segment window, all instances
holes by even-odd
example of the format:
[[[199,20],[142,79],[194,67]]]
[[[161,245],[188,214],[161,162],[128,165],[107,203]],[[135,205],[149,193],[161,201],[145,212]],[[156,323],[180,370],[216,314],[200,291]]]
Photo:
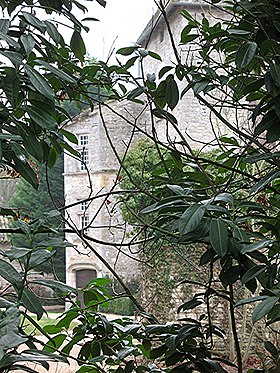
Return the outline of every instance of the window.
[[[79,138],[79,145],[83,147],[88,145],[88,139],[89,141],[88,135],[80,135]]]
[[[90,233],[89,232],[88,228],[87,228],[90,222],[89,220],[89,216],[88,215],[85,215],[81,216],[81,229],[83,229],[83,232],[86,234]],[[88,229],[85,229],[86,228]]]
[[[87,166],[87,165],[89,162],[89,156],[88,149],[83,149],[81,153],[81,160],[80,169],[82,170],[86,170]]]
[[[86,211],[89,205],[89,201],[85,201],[81,202],[80,206],[80,210],[82,211]]]

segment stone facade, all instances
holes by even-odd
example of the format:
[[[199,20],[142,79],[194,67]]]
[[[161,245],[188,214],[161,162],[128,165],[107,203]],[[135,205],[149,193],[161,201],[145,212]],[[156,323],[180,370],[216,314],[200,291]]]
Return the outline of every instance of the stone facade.
[[[109,103],[99,111],[86,112],[77,117],[68,125],[68,129],[77,135],[79,143],[77,147],[85,161],[86,166],[82,164],[80,160],[68,155],[65,156],[65,189],[66,205],[76,204],[72,207],[67,209],[66,216],[70,224],[78,229],[86,227],[88,235],[94,237],[96,242],[91,242],[92,248],[126,279],[137,275],[137,263],[129,258],[133,255],[129,248],[122,253],[116,243],[126,240],[125,229],[119,211],[111,197],[110,205],[101,198],[95,198],[109,191],[116,187],[116,176],[119,164],[116,154],[122,156],[133,137],[132,144],[140,137],[143,131],[151,134],[151,126],[150,113],[146,107],[126,101]],[[217,136],[229,133],[224,125],[209,117],[209,110],[206,106],[202,106],[189,90],[172,113],[178,119],[178,128],[191,146],[196,147],[212,144]],[[163,65],[174,65],[175,59],[165,23],[162,17],[158,13],[143,32],[137,43],[144,48],[160,54],[162,58],[162,63],[148,56],[144,60],[145,73],[157,75]],[[67,234],[67,240],[74,244],[76,248],[68,248],[66,258],[66,280],[69,285],[77,286],[80,277],[95,276],[99,277],[109,275],[109,271],[90,249],[84,248],[82,242],[74,235]],[[187,20],[180,15],[182,9],[186,9],[197,18],[201,18],[203,13],[208,13],[216,17],[222,17],[221,11],[198,2],[174,1],[167,6],[167,13],[171,29],[182,60],[190,57],[192,52],[184,46],[179,46],[181,30],[186,26]],[[161,141],[168,142],[173,145],[182,141],[175,127],[163,120],[155,118],[156,135]],[[95,197],[88,205],[82,201],[91,197]],[[236,118],[235,113],[227,113],[233,122]],[[184,89],[183,83],[178,81],[179,89]],[[102,244],[97,242],[107,242]]]
[[[121,218],[119,210],[113,197],[106,201],[106,193],[112,190],[118,190],[116,177],[119,167],[119,163],[115,153],[121,157],[132,139],[136,141],[142,133],[135,131],[135,125],[145,129],[147,122],[147,112],[141,113],[141,108],[127,102],[119,103],[112,102],[109,108],[103,108],[101,116],[98,110],[92,112],[86,111],[68,125],[68,129],[77,135],[79,144],[75,147],[81,153],[86,163],[82,163],[80,159],[65,155],[65,205],[76,204],[72,207],[67,209],[66,218],[72,226],[78,230],[87,227],[85,234],[93,237],[96,242],[90,242],[93,250],[86,248],[77,235],[67,234],[66,239],[76,247],[67,248],[66,257],[66,282],[76,288],[78,282],[82,283],[91,276],[103,277],[111,275],[109,271],[93,252],[95,250],[103,258],[126,280],[134,279],[137,275],[137,263],[130,258],[134,256],[132,247],[121,248],[116,244],[127,241],[125,225]],[[82,201],[92,197],[89,203]]]

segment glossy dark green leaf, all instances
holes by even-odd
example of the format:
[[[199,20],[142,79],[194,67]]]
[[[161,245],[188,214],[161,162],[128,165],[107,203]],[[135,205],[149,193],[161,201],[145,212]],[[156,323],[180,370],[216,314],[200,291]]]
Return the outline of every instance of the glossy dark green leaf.
[[[242,278],[242,282],[245,283],[246,283],[253,279],[257,277],[267,269],[267,266],[254,266],[247,271]]]
[[[136,51],[138,49],[135,47],[123,47],[125,48],[121,48],[115,53],[126,56],[130,55]]]
[[[32,251],[31,256],[29,260],[28,267],[29,271],[30,269],[34,269],[37,267],[41,264],[46,262],[47,261],[55,255],[55,251],[50,251],[43,249],[36,249]]]
[[[226,288],[230,285],[234,284],[239,278],[240,274],[240,267],[238,266],[233,266],[224,271],[222,270],[220,273],[220,278],[224,288]]]
[[[7,34],[7,33],[9,29],[10,24],[10,20],[8,19],[0,19],[0,32],[5,33],[3,34]]]
[[[39,280],[34,280],[33,283],[39,284],[47,287],[57,292],[64,293],[70,293],[77,294],[77,289],[74,288],[62,282],[54,280],[47,280],[37,279]]]
[[[169,75],[166,79],[166,101],[170,109],[173,110],[176,106],[178,104],[179,98],[179,91],[178,86],[172,75]]]
[[[20,274],[18,272],[11,264],[7,262],[2,259],[0,259],[0,276],[1,276],[7,281],[16,287],[20,287],[22,284],[22,278]]]
[[[242,69],[249,65],[250,61],[251,62],[255,55],[257,48],[257,44],[254,42],[250,41],[246,41],[241,45],[236,54],[235,60],[236,66],[238,69]]]
[[[17,127],[18,125],[19,132],[21,136],[23,139],[23,141],[25,148],[29,154],[39,161],[42,161],[44,157],[43,149],[41,144],[36,136],[30,127],[23,123],[18,122]]]
[[[14,159],[15,165],[15,169],[21,174],[24,179],[28,182],[36,189],[38,189],[39,183],[37,176],[33,169],[31,168],[29,164],[19,159]]]
[[[25,66],[25,71],[32,85],[38,92],[47,97],[52,99],[55,95],[53,90],[45,78],[39,73],[31,67],[28,65]]]
[[[270,296],[272,297],[268,297],[256,306],[253,312],[252,316],[253,324],[269,313],[272,308],[273,308],[277,301],[279,301],[279,298],[275,296]]]
[[[8,100],[12,106],[12,107],[16,107],[17,105],[20,88],[20,81],[17,74],[16,69],[12,68],[6,68],[5,73],[6,71],[6,74],[3,81],[4,85],[3,89],[6,94]]]
[[[104,0],[96,0],[101,6],[105,7],[106,5],[106,1]]]
[[[80,61],[84,61],[84,57],[86,53],[86,49],[81,33],[76,30],[75,29],[71,37],[70,46],[75,55]]]
[[[127,97],[128,100],[130,100],[134,99],[142,94],[143,94],[144,90],[144,88],[140,87],[138,87],[136,88],[130,92],[129,93]]]
[[[34,48],[36,43],[34,37],[30,34],[23,34],[20,39],[24,47],[27,56],[28,58],[30,54]]]
[[[62,36],[58,31],[56,26],[50,21],[45,21],[45,24],[47,28],[47,31],[49,35],[57,44],[64,43]]]
[[[57,67],[54,66],[43,60],[36,59],[38,60],[33,61],[37,64],[44,67],[47,70],[52,72],[55,76],[59,78],[63,81],[75,84],[76,83],[76,79],[63,71]]]
[[[269,172],[256,184],[255,184],[251,190],[252,193],[256,193],[260,191],[265,187],[271,182],[274,180],[279,178],[280,176],[280,171],[278,171],[272,170],[274,171]]]
[[[228,230],[226,224],[219,218],[215,219],[212,219],[210,225],[209,238],[210,236],[210,242],[212,246],[219,256],[222,257],[227,253],[228,249]]]
[[[198,226],[202,219],[206,210],[205,206],[204,206],[197,204],[193,204],[183,213],[179,220],[179,231],[181,235],[181,236],[188,233],[192,232]]]
[[[161,61],[162,61],[161,56],[158,54],[154,52],[150,51],[148,51],[149,56],[150,56],[155,59]]]
[[[6,42],[12,47],[13,47],[17,50],[21,49],[20,48],[20,45],[11,37],[4,33],[0,31],[0,40],[4,40]]]
[[[36,314],[38,319],[38,320],[42,318],[44,311],[39,299],[35,294],[28,289],[26,288],[23,289],[21,300],[23,304],[28,310],[29,311]]]
[[[17,69],[22,63],[23,57],[20,53],[12,51],[0,51],[0,55],[1,54],[12,62],[12,63]]]
[[[41,32],[44,33],[46,30],[46,26],[44,22],[40,20],[34,15],[30,13],[23,11],[21,13],[21,18],[25,20],[24,21],[31,25],[37,29]]]
[[[56,151],[52,146],[49,150],[48,159],[48,163],[47,163],[49,168],[55,167],[54,166],[58,158],[58,153]]]
[[[204,301],[194,298],[189,301],[184,303],[178,308],[177,313],[181,313],[180,312],[189,310],[194,308],[202,304],[203,302]]]
[[[241,253],[244,254],[257,250],[259,250],[267,247],[271,245],[274,241],[275,240],[265,239],[264,239],[248,245],[244,245],[242,249],[241,248]]]

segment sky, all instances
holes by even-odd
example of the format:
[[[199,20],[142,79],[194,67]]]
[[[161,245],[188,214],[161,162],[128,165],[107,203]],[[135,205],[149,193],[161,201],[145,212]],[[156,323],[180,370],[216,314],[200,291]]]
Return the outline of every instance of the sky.
[[[84,22],[90,29],[89,33],[84,33],[83,36],[89,54],[97,59],[106,60],[112,47],[116,50],[122,47],[133,45],[156,10],[156,7],[153,0],[107,0],[107,6],[104,8],[99,5],[95,2],[84,2],[89,11],[84,17],[93,17],[99,19],[99,22]]]

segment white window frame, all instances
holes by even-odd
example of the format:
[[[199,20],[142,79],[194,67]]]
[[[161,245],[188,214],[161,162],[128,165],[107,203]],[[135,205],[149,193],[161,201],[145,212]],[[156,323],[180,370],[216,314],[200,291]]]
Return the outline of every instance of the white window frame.
[[[80,218],[80,223],[81,231],[82,229],[84,234],[88,234],[89,232],[89,228],[85,229],[89,225],[90,221],[89,215],[82,215]]]
[[[84,148],[81,152],[81,157],[80,170],[83,171],[87,169],[87,165],[89,164],[89,152],[87,148]]]
[[[89,203],[89,201],[82,201],[80,204],[80,211],[84,212],[88,209]]]
[[[87,134],[83,134],[79,135],[79,146],[83,147],[88,146],[89,142],[89,135]]]

